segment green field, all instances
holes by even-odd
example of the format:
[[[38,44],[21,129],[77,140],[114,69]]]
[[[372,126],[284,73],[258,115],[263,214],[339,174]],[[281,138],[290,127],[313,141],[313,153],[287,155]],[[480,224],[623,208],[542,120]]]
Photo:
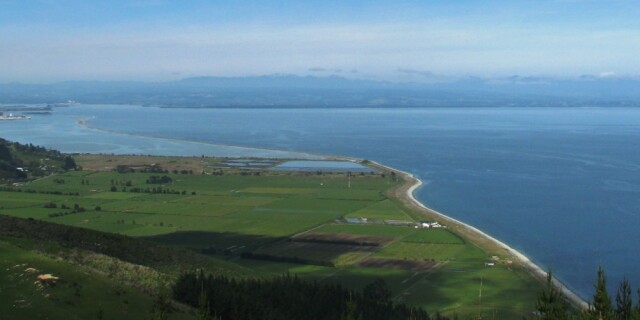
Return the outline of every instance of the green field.
[[[446,229],[438,228],[439,229],[433,228],[429,229],[420,229],[414,233],[402,239],[403,242],[423,243],[440,244],[458,244],[462,245],[466,243],[461,237],[451,232]]]
[[[409,235],[415,232],[415,229],[408,227],[401,227],[384,225],[368,224],[329,224],[313,231],[328,233],[346,233],[360,235],[380,236],[395,237],[395,238]]]
[[[230,261],[253,270],[256,276],[271,276],[288,272],[298,274],[303,278],[329,283],[338,283],[359,288],[377,278],[383,278],[393,290],[395,300],[423,306],[430,311],[440,310],[466,317],[495,311],[507,318],[519,318],[530,315],[539,285],[527,274],[518,268],[502,264],[489,268],[485,266],[491,255],[451,231],[443,229],[421,229],[387,224],[388,220],[416,221],[417,214],[399,206],[399,202],[386,196],[386,191],[400,183],[388,175],[374,174],[353,176],[349,187],[346,175],[334,174],[273,173],[263,172],[260,176],[232,170],[221,175],[195,174],[94,171],[86,169],[52,176],[0,191],[0,214],[40,220],[142,238],[174,246],[184,247]],[[366,258],[438,262],[440,267],[425,272],[387,268],[358,267],[358,263]],[[242,258],[242,253],[258,253],[275,258],[297,257],[309,260],[331,262],[335,267]],[[359,246],[347,243],[351,236],[361,239],[380,239],[373,246]],[[111,157],[96,167],[115,167],[119,160],[133,162],[132,158]],[[15,261],[20,251],[4,243],[11,256],[3,252],[0,260]],[[180,159],[148,158],[137,159],[170,164],[179,169]],[[163,185],[146,183],[153,176],[167,176],[172,181]],[[368,218],[368,224],[347,224],[343,218]],[[482,303],[477,300],[479,279],[486,288]],[[79,164],[98,161],[96,156],[80,156],[77,160]],[[322,235],[322,240],[304,239],[305,235]],[[144,304],[148,303],[143,296],[129,298]],[[189,159],[188,166],[195,166],[199,160]],[[290,237],[300,237],[300,241],[289,241]],[[63,269],[51,269],[62,274]]]
[[[409,216],[400,208],[392,201],[387,199],[373,204],[362,209],[349,214],[348,217],[359,218],[366,218],[372,220],[378,220],[382,221],[387,220],[407,220],[412,221],[413,219]]]

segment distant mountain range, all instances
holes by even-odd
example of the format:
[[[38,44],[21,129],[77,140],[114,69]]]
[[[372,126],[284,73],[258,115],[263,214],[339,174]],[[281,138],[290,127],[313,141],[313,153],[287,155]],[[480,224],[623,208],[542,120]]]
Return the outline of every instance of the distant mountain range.
[[[516,76],[490,79],[470,77],[431,83],[407,82],[392,82],[352,79],[336,76],[321,77],[288,75],[269,75],[253,77],[197,77],[165,82],[99,81],[72,81],[47,84],[34,84],[12,83],[0,84],[0,103],[53,103],[71,100],[88,103],[139,104],[150,106],[199,108],[214,107],[417,107],[450,106],[594,106],[602,105],[640,106],[640,78],[621,78],[590,76],[567,79]]]

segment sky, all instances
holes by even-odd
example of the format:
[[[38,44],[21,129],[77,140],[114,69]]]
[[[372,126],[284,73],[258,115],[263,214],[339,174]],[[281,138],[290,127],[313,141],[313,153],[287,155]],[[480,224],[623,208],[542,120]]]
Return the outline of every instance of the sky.
[[[0,0],[0,82],[23,82],[38,83],[71,80],[129,80],[162,81],[198,76],[252,76],[269,74],[340,75],[345,77],[393,81],[436,81],[469,76],[490,78],[516,76],[574,77],[589,75],[604,77],[640,75],[640,0],[560,0],[502,1],[483,0],[361,1],[271,1],[138,0],[124,1],[56,0]]]

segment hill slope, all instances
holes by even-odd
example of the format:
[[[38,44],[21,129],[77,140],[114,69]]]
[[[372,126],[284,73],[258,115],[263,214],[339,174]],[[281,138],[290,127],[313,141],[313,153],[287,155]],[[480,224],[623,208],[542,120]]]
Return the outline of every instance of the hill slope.
[[[105,319],[141,319],[148,318],[159,293],[168,291],[173,282],[179,275],[188,270],[201,269],[213,274],[242,278],[248,274],[248,270],[228,262],[194,253],[188,250],[164,246],[124,236],[40,221],[0,215],[0,302],[0,314],[14,319],[99,319],[99,314]],[[193,315],[190,308],[173,303],[169,319],[191,319]],[[47,274],[55,277],[53,281],[38,280]]]
[[[30,144],[26,145],[15,142],[11,142],[0,138],[0,181],[5,180],[24,179],[30,177],[41,177],[56,172],[74,169],[76,165],[72,157],[63,154],[57,151],[48,149]]]
[[[0,314],[3,319],[147,319],[153,304],[153,298],[140,289],[122,284],[107,275],[96,272],[89,272],[86,268],[38,251],[27,249],[33,244],[30,240],[0,237],[0,302]],[[177,310],[172,312],[171,319],[192,319],[189,314]],[[43,282],[36,279],[48,274],[58,279],[54,282]]]

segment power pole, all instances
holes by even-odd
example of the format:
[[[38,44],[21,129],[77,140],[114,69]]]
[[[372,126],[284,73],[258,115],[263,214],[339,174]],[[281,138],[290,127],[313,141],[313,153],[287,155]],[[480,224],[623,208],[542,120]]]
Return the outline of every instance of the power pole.
[[[479,291],[479,297],[480,313],[480,318],[482,318],[482,291],[483,279],[481,276],[481,281]]]
[[[483,279],[481,276],[481,281],[479,291],[479,302],[481,306],[482,300],[482,291]]]

